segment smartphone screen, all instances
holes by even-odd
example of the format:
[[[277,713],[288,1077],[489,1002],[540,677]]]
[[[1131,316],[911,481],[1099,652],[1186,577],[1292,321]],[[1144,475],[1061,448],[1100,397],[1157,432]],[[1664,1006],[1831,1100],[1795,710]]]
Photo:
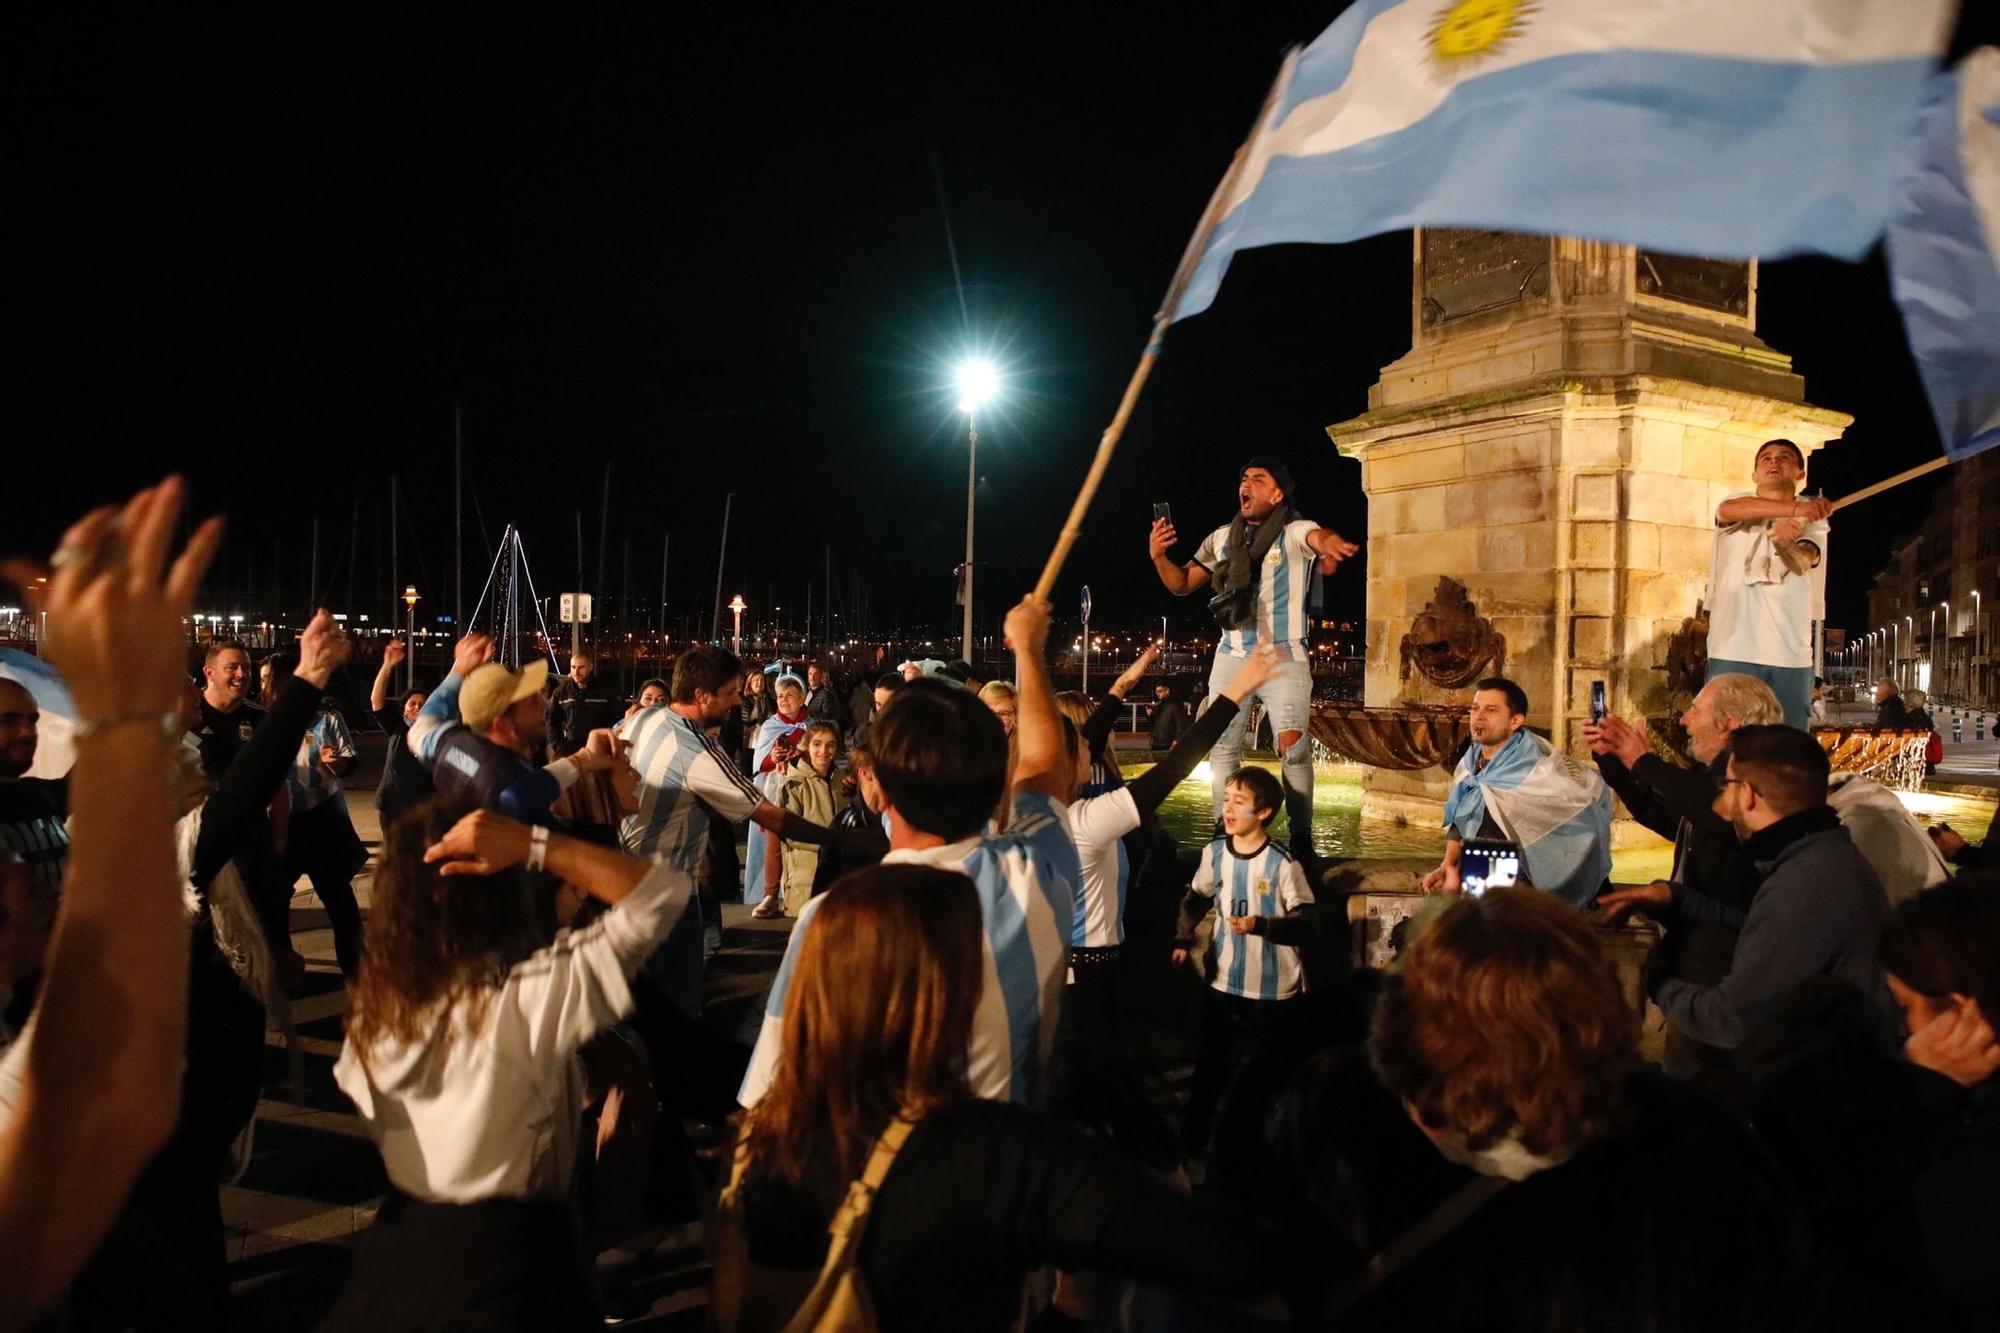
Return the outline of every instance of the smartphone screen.
[[[1173,525],[1171,514],[1170,504],[1166,502],[1157,502],[1152,505],[1154,521],[1163,521],[1169,526]]]
[[[1598,680],[1592,682],[1591,693],[1591,715],[1593,722],[1601,723],[1607,714],[1608,708],[1605,681]]]
[[[1477,896],[1492,888],[1513,887],[1521,881],[1521,855],[1518,845],[1508,842],[1473,840],[1464,845],[1460,862],[1461,884],[1464,892]]]

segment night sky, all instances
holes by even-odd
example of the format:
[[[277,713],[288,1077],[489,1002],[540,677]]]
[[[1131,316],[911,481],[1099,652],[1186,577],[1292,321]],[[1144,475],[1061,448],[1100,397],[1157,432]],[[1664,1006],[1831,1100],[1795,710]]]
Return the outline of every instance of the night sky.
[[[967,347],[988,350],[1007,376],[1007,399],[980,431],[981,626],[1034,581],[1189,233],[1289,44],[1312,39],[1340,5],[1216,6],[1205,16],[1146,9],[953,7],[777,19],[761,8],[732,28],[656,5],[532,20],[501,13],[357,21],[336,10],[242,20],[10,14],[4,38],[9,354],[0,373],[6,512],[0,547],[46,551],[68,517],[175,468],[189,473],[199,509],[229,514],[228,609],[267,612],[274,560],[300,607],[316,514],[324,601],[386,611],[389,474],[404,485],[403,576],[424,588],[427,612],[450,611],[452,410],[461,403],[467,473],[467,609],[503,523],[519,524],[544,595],[576,584],[576,511],[595,572],[605,463],[613,474],[603,598],[616,599],[628,542],[634,603],[656,602],[663,535],[671,531],[670,617],[708,616],[724,492],[736,491],[725,591],[797,613],[830,548],[840,597],[865,584],[875,625],[955,624],[950,577],[962,545],[966,445],[948,370]],[[1358,471],[1327,444],[1323,427],[1361,412],[1378,369],[1408,350],[1408,234],[1339,247],[1288,247],[1239,255],[1212,311],[1175,329],[1057,594],[1064,614],[1089,581],[1102,627],[1135,626],[1172,611],[1177,634],[1201,628],[1198,604],[1168,597],[1143,555],[1151,501],[1170,500],[1185,534],[1226,519],[1239,461],[1261,451],[1291,459],[1307,514],[1354,534],[1366,528]],[[1939,452],[1877,257],[1859,265],[1800,259],[1763,267],[1760,334],[1794,358],[1812,401],[1859,417],[1813,478],[1836,496]],[[1927,494],[1919,483],[1860,509],[1834,549],[1832,619],[1851,619],[1888,543]],[[2000,40],[2000,17],[1969,5],[1953,50]],[[1335,611],[1359,614],[1363,579],[1352,566],[1333,589]]]

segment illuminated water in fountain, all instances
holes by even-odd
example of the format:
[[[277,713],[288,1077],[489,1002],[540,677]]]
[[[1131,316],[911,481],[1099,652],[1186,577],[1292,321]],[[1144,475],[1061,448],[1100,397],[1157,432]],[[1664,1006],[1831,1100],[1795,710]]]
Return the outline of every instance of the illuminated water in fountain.
[[[1444,841],[1441,829],[1361,812],[1363,765],[1326,761],[1315,764],[1314,843],[1320,855],[1331,858],[1441,856]],[[1158,813],[1162,823],[1180,846],[1192,850],[1205,846],[1212,836],[1211,771],[1206,761],[1168,796]],[[1933,792],[1900,792],[1904,804],[1925,824],[1947,822],[1971,843],[1983,841],[1995,816],[1995,799]],[[1671,848],[1663,845],[1621,849],[1614,853],[1612,879],[1619,883],[1642,883],[1669,875],[1672,858]],[[1128,781],[1152,767],[1148,761],[1122,766]],[[1273,758],[1253,758],[1246,762],[1276,774],[1280,767]],[[1284,837],[1284,821],[1281,815],[1275,830]]]

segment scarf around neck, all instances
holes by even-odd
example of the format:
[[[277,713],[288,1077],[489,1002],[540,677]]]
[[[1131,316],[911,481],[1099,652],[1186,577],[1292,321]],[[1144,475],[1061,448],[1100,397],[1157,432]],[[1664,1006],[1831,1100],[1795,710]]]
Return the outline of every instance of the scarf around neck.
[[[1262,563],[1280,534],[1296,516],[1288,503],[1276,507],[1264,520],[1253,527],[1240,511],[1233,517],[1229,529],[1229,559],[1216,575],[1216,592],[1209,603],[1223,629],[1236,629],[1253,623]]]

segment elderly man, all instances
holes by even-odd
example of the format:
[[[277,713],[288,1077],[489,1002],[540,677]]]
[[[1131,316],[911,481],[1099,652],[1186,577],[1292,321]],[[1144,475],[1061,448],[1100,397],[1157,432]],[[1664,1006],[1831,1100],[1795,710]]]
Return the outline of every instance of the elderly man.
[[[1892,678],[1884,676],[1875,683],[1874,700],[1877,706],[1876,729],[1884,731],[1899,731],[1909,727],[1908,709],[1902,698],[1900,688]]]
[[[1731,1052],[1777,1011],[1782,1000],[1803,982],[1825,977],[1855,988],[1871,1010],[1886,1049],[1891,1028],[1891,1001],[1875,952],[1888,909],[1883,887],[1827,801],[1829,768],[1826,753],[1809,734],[1784,726],[1745,726],[1734,731],[1716,812],[1730,822],[1759,878],[1727,975],[1708,985],[1675,973],[1667,961],[1648,965],[1645,986],[1669,1023],[1710,1048]],[[1620,896],[1624,902],[1653,911],[1665,906],[1689,915],[1714,911],[1704,898],[1676,891],[1662,897],[1652,886]]]
[[[1149,536],[1149,555],[1162,584],[1179,597],[1213,584],[1211,603],[1220,630],[1208,693],[1220,694],[1250,654],[1266,643],[1276,648],[1282,667],[1254,696],[1271,717],[1282,768],[1289,846],[1293,855],[1310,865],[1316,860],[1310,835],[1314,773],[1308,729],[1312,687],[1309,661],[1307,608],[1313,571],[1329,574],[1361,548],[1338,533],[1303,517],[1293,505],[1294,484],[1287,466],[1275,459],[1257,456],[1240,468],[1235,518],[1210,532],[1185,566],[1175,563],[1168,554],[1178,537],[1171,520],[1156,517]],[[1213,815],[1220,822],[1228,776],[1238,768],[1250,700],[1214,747],[1211,757]]]
[[[1730,737],[1743,726],[1780,724],[1784,711],[1768,684],[1744,674],[1723,674],[1708,681],[1681,717],[1696,768],[1680,768],[1651,753],[1644,731],[1614,715],[1582,729],[1601,773],[1636,821],[1675,843],[1670,879],[1603,895],[1599,901],[1616,918],[1636,908],[1670,910],[1677,894],[1701,896],[1704,910],[1677,915],[1655,963],[1656,969],[1700,985],[1713,985],[1728,974],[1738,932],[1760,878],[1729,821],[1713,808],[1727,775]],[[1719,1058],[1721,1053],[1702,1049],[1685,1031],[1669,1026],[1666,1056],[1669,1072],[1689,1073],[1697,1063]]]

